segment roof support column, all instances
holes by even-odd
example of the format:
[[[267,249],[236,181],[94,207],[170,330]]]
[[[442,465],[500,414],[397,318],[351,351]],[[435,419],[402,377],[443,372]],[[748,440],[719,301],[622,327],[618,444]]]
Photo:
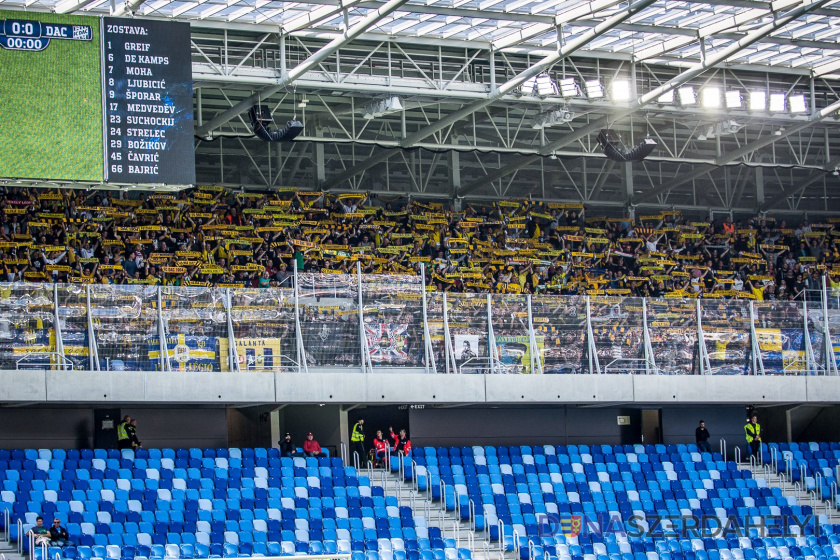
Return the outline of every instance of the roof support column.
[[[390,0],[376,10],[372,10],[360,22],[348,29],[344,36],[335,39],[314,53],[300,64],[278,79],[277,84],[267,87],[243,100],[215,117],[205,125],[197,128],[195,134],[200,137],[208,136],[215,129],[246,111],[261,100],[278,92],[333,54],[338,49],[353,40],[405,4],[409,0]]]
[[[816,0],[792,10],[785,15],[777,17],[771,22],[749,33],[712,55],[707,55],[703,61],[695,64],[665,83],[638,98],[627,106],[594,121],[565,135],[558,140],[547,144],[540,149],[540,155],[549,155],[552,151],[557,150],[592,134],[611,123],[626,117],[658,99],[663,94],[673,90],[715,66],[725,61],[736,54],[805,14],[823,6],[828,0]],[[539,159],[542,156],[527,156],[518,159],[510,164],[463,188],[460,195],[466,194]],[[650,193],[646,193],[644,198],[650,198]]]

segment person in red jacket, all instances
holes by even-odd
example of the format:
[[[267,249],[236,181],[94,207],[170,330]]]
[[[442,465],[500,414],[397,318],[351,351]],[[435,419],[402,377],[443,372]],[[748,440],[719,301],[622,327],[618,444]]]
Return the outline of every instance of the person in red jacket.
[[[307,435],[306,439],[303,444],[303,448],[304,454],[308,457],[324,457],[327,455],[323,452],[319,443],[314,439],[314,435],[310,431]]]
[[[374,440],[374,449],[375,467],[380,467],[384,465],[389,455],[390,446],[387,440],[385,439],[381,430],[377,430]]]
[[[411,443],[404,428],[399,431],[399,435],[395,434],[392,427],[389,426],[390,436],[394,443],[392,447],[395,454],[401,452],[405,456],[409,456],[411,449]]]

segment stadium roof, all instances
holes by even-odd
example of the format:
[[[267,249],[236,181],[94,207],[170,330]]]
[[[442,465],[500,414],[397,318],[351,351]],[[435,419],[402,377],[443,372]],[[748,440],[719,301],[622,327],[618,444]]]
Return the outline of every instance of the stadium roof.
[[[622,209],[639,205],[664,207],[839,212],[840,194],[834,177],[840,168],[840,131],[836,123],[840,101],[840,0],[636,0],[631,4],[610,0],[316,0],[304,2],[265,0],[0,0],[0,8],[98,15],[133,13],[138,17],[186,21],[193,25],[193,74],[196,97],[198,181],[247,186],[292,185],[329,190],[359,189],[437,197],[505,198],[527,196],[598,203]],[[296,114],[306,129],[291,146],[268,147],[254,138],[244,113],[255,103],[269,104],[279,124]],[[647,135],[660,144],[646,161],[631,165],[606,161],[595,139],[600,128],[618,129],[629,147]],[[701,102],[704,89],[743,96],[737,108],[721,105],[711,109]],[[558,89],[548,96],[524,93],[523,82],[546,73]],[[783,110],[747,107],[752,91],[782,97]],[[373,111],[371,106],[390,99],[398,95],[399,111]],[[560,95],[561,80],[575,80],[576,95]],[[591,80],[603,87],[601,98],[593,98],[586,89]],[[686,105],[678,89],[685,84],[697,101]],[[622,81],[628,96],[616,100],[614,86]],[[671,101],[662,103],[656,92],[670,93]],[[803,110],[792,110],[795,97]]]
[[[555,48],[558,38],[558,28],[562,42],[570,42],[588,31],[599,22],[627,8],[628,3],[611,0],[410,0],[379,22],[371,31],[382,35],[414,38],[419,41],[444,41],[492,48],[497,51],[508,49],[530,50]],[[591,41],[581,50],[601,56],[625,55],[635,60],[695,62],[746,32],[803,3],[797,0],[705,0],[699,1],[659,0],[622,24]],[[191,21],[200,26],[252,26],[269,30],[328,38],[338,36],[385,2],[354,0],[322,0],[303,2],[268,0],[146,0],[135,13],[139,16]],[[731,61],[737,63],[808,69],[819,75],[840,71],[840,0],[830,0],[825,2],[814,2],[814,10],[742,51]],[[111,13],[110,0],[0,0],[0,8],[103,14]]]

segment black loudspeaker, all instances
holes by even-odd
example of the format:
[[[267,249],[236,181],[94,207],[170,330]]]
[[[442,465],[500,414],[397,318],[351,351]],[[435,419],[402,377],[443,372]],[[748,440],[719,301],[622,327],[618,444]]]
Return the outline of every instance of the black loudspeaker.
[[[293,119],[288,121],[283,129],[275,129],[275,123],[268,107],[264,105],[254,105],[249,111],[249,116],[251,121],[253,133],[258,137],[268,142],[289,142],[293,140],[303,131],[303,124],[299,121]]]
[[[647,138],[638,145],[629,151],[625,150],[621,142],[620,135],[611,129],[602,129],[598,136],[598,142],[606,156],[611,159],[618,162],[636,162],[641,161],[651,154],[657,143],[652,138]]]

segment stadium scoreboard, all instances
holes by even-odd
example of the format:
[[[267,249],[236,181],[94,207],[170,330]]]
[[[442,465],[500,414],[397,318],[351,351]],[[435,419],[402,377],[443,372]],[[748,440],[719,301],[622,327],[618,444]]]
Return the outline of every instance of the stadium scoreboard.
[[[0,177],[31,179],[97,181],[124,184],[156,184],[182,185],[195,184],[193,112],[189,24],[133,19],[0,11],[0,99],[4,100],[0,109]]]

